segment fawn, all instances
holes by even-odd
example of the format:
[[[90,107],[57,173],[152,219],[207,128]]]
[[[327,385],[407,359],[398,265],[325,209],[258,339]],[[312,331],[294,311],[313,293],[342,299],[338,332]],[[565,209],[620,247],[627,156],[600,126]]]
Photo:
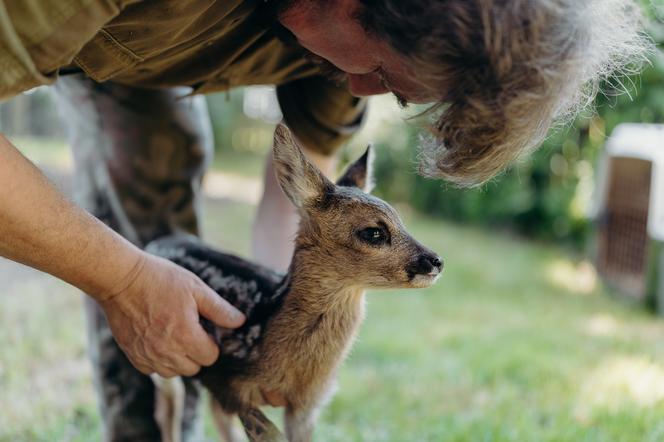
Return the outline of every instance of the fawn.
[[[195,273],[214,290],[246,314],[246,323],[237,330],[221,329],[202,319],[203,325],[221,347],[220,357],[212,366],[203,368],[197,377],[226,412],[238,414],[248,436],[253,441],[269,441],[284,440],[281,434],[258,408],[267,403],[263,391],[275,392],[286,400],[285,423],[286,440],[293,442],[311,441],[316,414],[333,389],[335,373],[347,354],[364,314],[364,291],[368,288],[428,287],[436,281],[442,269],[442,261],[435,253],[421,245],[407,233],[396,211],[387,203],[367,193],[371,190],[372,150],[370,146],[362,157],[350,166],[335,185],[307,160],[285,126],[279,124],[275,133],[274,158],[275,171],[280,186],[299,211],[301,219],[288,274],[282,275],[240,258],[210,249],[193,237],[175,236],[157,240],[149,245],[148,251],[171,260]]]

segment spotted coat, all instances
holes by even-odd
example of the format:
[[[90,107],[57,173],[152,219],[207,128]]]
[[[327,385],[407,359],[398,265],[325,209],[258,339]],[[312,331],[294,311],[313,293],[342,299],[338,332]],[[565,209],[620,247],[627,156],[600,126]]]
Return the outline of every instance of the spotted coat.
[[[200,279],[231,304],[244,313],[247,319],[239,329],[225,329],[214,325],[205,318],[201,318],[202,325],[220,347],[220,357],[213,367],[202,370],[200,377],[205,385],[206,370],[215,372],[215,378],[224,377],[228,380],[234,377],[252,374],[252,367],[259,357],[258,350],[260,342],[266,331],[268,322],[278,311],[289,291],[289,277],[245,260],[236,256],[218,251],[204,245],[196,237],[189,235],[176,235],[154,241],[147,246],[146,251],[169,260],[195,273]]]

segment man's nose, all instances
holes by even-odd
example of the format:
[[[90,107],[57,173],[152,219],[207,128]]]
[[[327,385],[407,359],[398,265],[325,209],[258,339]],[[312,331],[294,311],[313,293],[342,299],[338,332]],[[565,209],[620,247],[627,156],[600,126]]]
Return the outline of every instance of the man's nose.
[[[389,91],[384,85],[380,78],[379,74],[376,71],[368,74],[348,74],[348,88],[351,94],[358,97],[382,94],[389,92]]]

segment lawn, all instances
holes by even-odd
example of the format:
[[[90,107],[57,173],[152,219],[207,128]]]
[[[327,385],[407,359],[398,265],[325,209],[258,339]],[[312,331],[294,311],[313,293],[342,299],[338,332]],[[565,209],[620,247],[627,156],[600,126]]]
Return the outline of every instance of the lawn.
[[[610,297],[597,281],[590,263],[572,258],[554,246],[534,243],[502,233],[478,230],[426,218],[405,208],[399,208],[413,235],[445,257],[445,273],[436,286],[425,290],[377,292],[368,295],[368,314],[355,348],[339,375],[339,391],[324,412],[315,434],[318,441],[664,441],[664,324],[651,314]],[[74,289],[51,278],[6,262],[0,262],[0,353],[0,441],[100,441],[99,421],[85,353],[85,337],[81,298]],[[209,242],[247,256],[252,205],[211,199],[206,206],[205,231]]]

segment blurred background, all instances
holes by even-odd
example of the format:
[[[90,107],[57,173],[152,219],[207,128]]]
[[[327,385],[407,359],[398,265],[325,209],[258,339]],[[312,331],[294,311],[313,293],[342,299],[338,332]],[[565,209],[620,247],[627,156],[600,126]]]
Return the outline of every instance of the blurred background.
[[[426,290],[371,293],[367,320],[354,350],[340,375],[339,392],[325,410],[315,438],[322,441],[492,441],[515,440],[664,441],[664,322],[660,314],[664,290],[664,254],[662,250],[664,215],[664,130],[631,125],[618,137],[615,128],[622,123],[664,123],[664,9],[660,3],[649,7],[652,22],[648,30],[658,46],[642,74],[606,84],[592,111],[552,133],[538,151],[486,185],[476,189],[461,189],[417,175],[418,120],[408,119],[421,109],[401,110],[390,96],[372,98],[368,120],[361,132],[341,152],[341,166],[360,154],[370,140],[377,146],[376,193],[397,207],[414,236],[441,254],[446,263],[444,275],[435,287]],[[85,351],[85,331],[80,293],[60,281],[5,260],[0,260],[0,441],[100,441],[100,422]],[[272,87],[254,87],[206,97],[215,136],[215,159],[205,184],[206,202],[203,224],[207,241],[248,258],[251,222],[260,193],[263,166],[280,113]],[[72,196],[71,161],[62,125],[48,88],[38,88],[0,105],[0,129],[65,192]],[[208,415],[205,434],[215,441]]]

